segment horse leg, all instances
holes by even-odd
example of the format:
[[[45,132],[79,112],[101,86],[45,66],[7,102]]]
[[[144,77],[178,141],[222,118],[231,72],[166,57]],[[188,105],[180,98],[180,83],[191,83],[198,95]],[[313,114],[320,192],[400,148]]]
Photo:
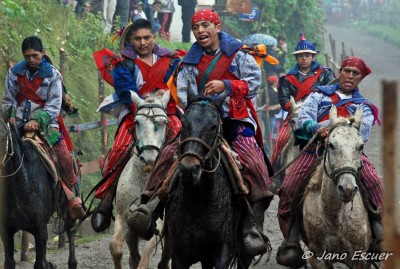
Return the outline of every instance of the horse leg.
[[[42,224],[44,225],[39,225],[37,228],[36,233],[33,234],[35,239],[36,253],[36,258],[34,266],[34,269],[48,269],[49,265],[46,259],[47,245],[48,236],[47,231],[47,224]]]
[[[71,269],[76,269],[77,267],[77,261],[75,251],[75,242],[76,229],[73,229],[76,222],[67,218],[64,223],[66,232],[68,237],[69,245],[69,249],[68,268]]]
[[[162,231],[164,243],[162,253],[161,259],[159,263],[158,264],[158,269],[169,269],[169,262],[171,258],[171,251],[169,238],[167,234],[168,229],[167,228],[167,223],[163,221],[163,226]],[[157,224],[158,226],[158,221]]]
[[[329,263],[325,262],[327,261],[317,259],[317,257],[316,256],[320,257],[317,255],[314,255],[313,257],[308,260],[312,268],[319,269],[333,269],[333,264]]]
[[[110,252],[113,259],[115,269],[122,269],[122,265],[121,262],[123,254],[123,247],[125,230],[128,229],[125,227],[127,226],[123,224],[123,217],[117,212],[114,224],[114,233],[113,238],[109,246]]]
[[[140,261],[138,266],[137,269],[145,269],[149,268],[150,263],[150,259],[151,251],[156,248],[157,242],[157,238],[158,237],[154,236],[148,241],[147,241],[143,249]],[[163,221],[161,220],[157,220],[156,225],[157,223],[157,228],[160,232],[163,228]]]
[[[224,243],[221,247],[221,248],[216,254],[215,268],[218,269],[224,269],[229,267],[229,265],[231,258],[231,248],[228,244]],[[213,259],[207,259],[209,260],[213,263]],[[210,265],[212,266],[207,268],[213,268],[213,264]]]
[[[16,263],[14,259],[14,235],[16,231],[10,232],[12,231],[3,231],[1,237],[3,242],[5,258],[4,264],[4,268],[7,269],[15,269]]]
[[[128,229],[128,231],[125,238],[126,241],[130,252],[130,256],[129,261],[130,269],[136,269],[140,261],[141,257],[139,253],[139,248],[138,250],[139,242],[139,236],[135,233]]]

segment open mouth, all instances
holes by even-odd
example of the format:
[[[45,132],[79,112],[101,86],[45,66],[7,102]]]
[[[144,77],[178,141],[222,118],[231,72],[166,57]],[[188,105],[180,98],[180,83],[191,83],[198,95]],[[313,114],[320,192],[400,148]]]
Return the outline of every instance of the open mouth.
[[[198,40],[203,43],[207,42],[209,39],[209,37],[205,35],[201,35],[203,36],[199,36]]]

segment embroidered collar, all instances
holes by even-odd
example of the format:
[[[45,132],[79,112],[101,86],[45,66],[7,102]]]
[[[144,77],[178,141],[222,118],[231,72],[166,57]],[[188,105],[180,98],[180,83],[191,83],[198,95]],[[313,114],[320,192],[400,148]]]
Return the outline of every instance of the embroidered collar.
[[[38,71],[37,71],[39,79],[40,78],[45,78],[52,77],[53,75],[53,69],[52,65],[48,63],[44,58],[43,60]],[[24,60],[22,60],[22,61],[14,65],[11,69],[11,71],[19,75],[24,75],[27,71],[28,73],[28,65],[26,61]]]
[[[229,57],[240,49],[243,45],[243,44],[232,37],[223,31],[219,33],[220,47],[220,48],[225,55]],[[192,46],[186,55],[182,60],[182,62],[190,64],[198,64],[200,61],[204,53],[204,49],[200,46],[198,42],[196,41]]]

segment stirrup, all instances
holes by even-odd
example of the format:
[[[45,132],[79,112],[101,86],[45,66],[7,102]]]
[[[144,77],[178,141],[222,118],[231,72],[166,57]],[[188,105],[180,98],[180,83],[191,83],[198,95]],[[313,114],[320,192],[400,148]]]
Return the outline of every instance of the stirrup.
[[[262,234],[256,226],[253,226],[253,227],[244,231],[244,236],[243,241],[246,252],[254,257],[260,255],[267,253],[270,248],[269,243],[269,239],[266,235]]]
[[[127,219],[127,223],[130,230],[135,231],[139,236],[147,241],[151,239],[154,234],[159,234],[159,232],[156,228],[156,224],[154,219],[153,218],[152,213],[149,208],[146,204],[141,204],[141,205],[131,213]]]
[[[292,268],[300,268],[305,265],[305,261],[302,257],[304,252],[301,248],[300,243],[296,242],[287,242],[284,240],[281,245],[282,246],[278,247],[276,259],[277,263],[284,266]]]

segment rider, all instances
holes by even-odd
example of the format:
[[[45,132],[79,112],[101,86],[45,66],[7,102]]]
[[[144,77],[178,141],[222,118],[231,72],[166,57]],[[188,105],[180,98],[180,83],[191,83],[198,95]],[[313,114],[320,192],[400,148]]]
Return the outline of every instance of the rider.
[[[238,154],[243,167],[243,176],[250,188],[250,192],[247,197],[251,204],[252,210],[258,220],[262,219],[261,223],[257,223],[258,229],[262,228],[264,213],[273,197],[268,188],[270,182],[262,148],[261,132],[253,105],[253,102],[260,87],[261,79],[261,71],[253,57],[245,52],[241,51],[242,43],[221,31],[221,22],[218,14],[211,10],[199,10],[192,16],[192,31],[197,41],[192,46],[182,61],[182,65],[178,68],[177,87],[179,100],[184,108],[188,105],[187,95],[215,97],[223,93],[228,95],[223,105],[221,113],[224,119],[223,127],[225,136],[231,147]],[[166,146],[160,154],[142,197],[142,203],[128,219],[128,225],[139,233],[143,238],[150,238],[154,231],[154,213],[157,214],[159,201],[158,197],[153,195],[174,162],[174,155],[179,141]],[[245,234],[244,240],[247,252],[254,255],[265,253],[266,250],[262,232],[258,230],[257,239],[252,239],[250,233]],[[250,223],[246,223],[244,229],[248,231],[252,228]],[[153,215],[152,221],[149,216]]]
[[[139,19],[126,27],[121,37],[120,48],[122,59],[116,66],[113,73],[114,87],[120,101],[125,107],[119,114],[118,118],[120,122],[114,141],[113,147],[108,154],[104,164],[103,181],[95,193],[95,197],[102,200],[97,208],[94,212],[91,218],[91,222],[93,229],[97,232],[103,231],[110,226],[112,214],[112,203],[117,188],[118,178],[130,156],[129,146],[134,141],[135,129],[134,117],[136,108],[131,98],[131,92],[137,92],[141,98],[145,98],[152,94],[162,94],[168,88],[166,83],[175,69],[180,60],[177,56],[171,53],[170,51],[155,44],[156,36],[152,31],[152,27],[149,21],[143,19]],[[171,139],[179,132],[181,125],[179,119],[175,116],[176,110],[175,102],[171,99],[167,107],[168,120],[167,140]]]
[[[69,212],[71,219],[83,219],[86,214],[80,198],[79,198],[76,184],[78,180],[77,173],[74,168],[75,166],[67,145],[67,137],[66,130],[61,128],[63,124],[61,116],[62,100],[63,91],[61,74],[46,59],[41,40],[35,36],[31,36],[24,39],[22,43],[22,50],[25,60],[18,63],[10,69],[6,78],[5,87],[2,99],[2,109],[4,118],[16,126],[22,136],[24,131],[44,133],[48,143],[53,149],[56,155],[59,170],[63,187],[68,199]]]
[[[295,55],[296,60],[296,64],[286,75],[281,77],[278,84],[278,97],[282,108],[286,111],[290,112],[290,96],[293,96],[296,102],[301,102],[305,100],[312,90],[321,85],[326,85],[336,77],[330,69],[323,66],[314,60],[318,52],[312,43],[306,40],[303,34],[300,35],[300,40],[295,48],[295,51],[291,54]],[[290,129],[289,120],[290,116],[288,116],[279,133],[276,142],[271,158],[271,162],[274,167],[279,167],[277,158],[289,140]]]
[[[361,104],[363,111],[362,123],[360,131],[363,141],[367,141],[373,124],[377,121],[379,123],[377,108],[360,94],[358,86],[362,79],[372,72],[363,60],[357,57],[348,57],[342,63],[339,72],[339,83],[328,86],[318,86],[306,100],[300,109],[297,125],[299,129],[295,133],[303,139],[310,139],[315,134],[322,139],[327,138],[330,124],[329,117],[329,111],[332,104],[336,105],[339,116],[348,117],[354,114],[357,105]],[[299,242],[300,224],[299,217],[295,217],[292,202],[301,190],[301,186],[317,162],[317,151],[315,146],[311,146],[299,156],[289,169],[279,193],[280,198],[278,210],[278,215],[280,227],[285,239],[278,250],[277,259],[278,263],[290,267],[300,268],[304,262]],[[369,210],[369,216],[375,239],[371,249],[375,252],[379,251],[379,245],[382,238],[382,228],[380,221],[379,209],[382,207],[383,191],[381,179],[366,155],[362,153],[362,168],[360,174],[361,181],[375,210]]]

